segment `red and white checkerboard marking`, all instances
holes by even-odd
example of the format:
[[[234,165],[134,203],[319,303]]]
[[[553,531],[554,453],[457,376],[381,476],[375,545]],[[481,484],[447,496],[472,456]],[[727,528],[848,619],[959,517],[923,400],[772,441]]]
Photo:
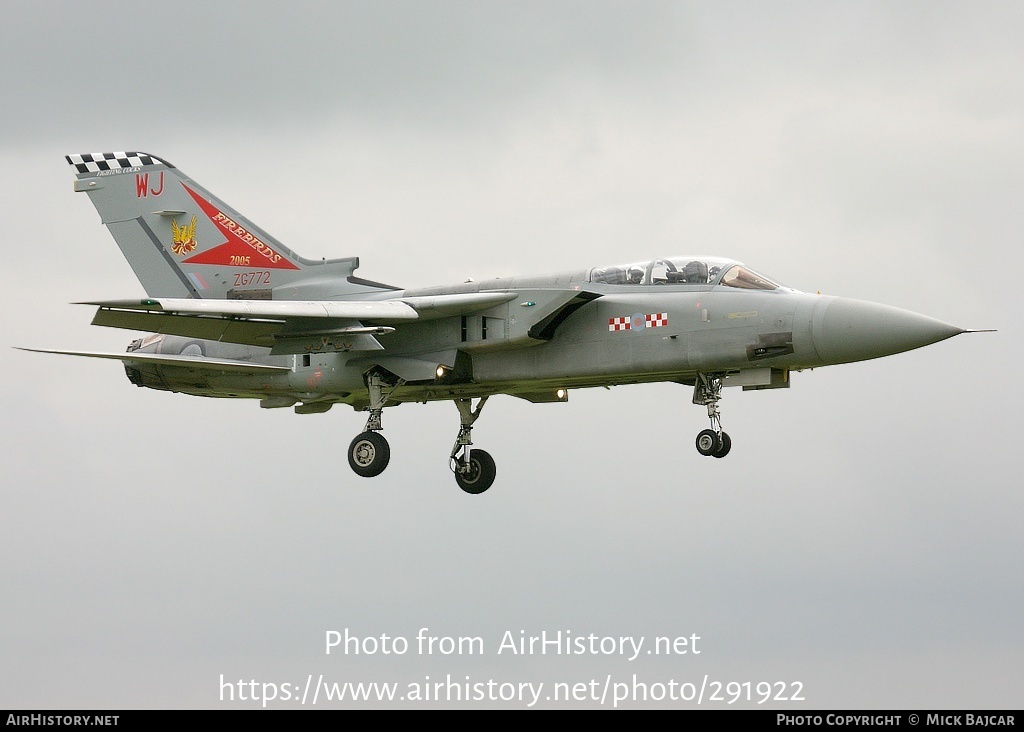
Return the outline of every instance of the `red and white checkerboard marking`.
[[[656,313],[654,314],[645,314],[644,317],[643,325],[638,324],[636,329],[642,329],[642,327],[660,327],[668,325],[668,313]],[[626,316],[624,317],[614,317],[609,319],[609,331],[617,331],[632,330],[631,322],[633,318],[632,316]]]

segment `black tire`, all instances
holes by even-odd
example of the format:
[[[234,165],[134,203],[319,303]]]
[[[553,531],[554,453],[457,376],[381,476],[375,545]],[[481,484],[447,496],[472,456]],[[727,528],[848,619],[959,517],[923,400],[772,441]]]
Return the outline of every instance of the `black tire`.
[[[456,481],[461,489],[470,494],[481,494],[490,488],[496,478],[496,468],[494,460],[485,450],[472,450],[470,454],[469,471],[465,473],[455,472]]]
[[[710,429],[705,429],[699,433],[696,439],[696,448],[701,455],[708,456],[713,455],[721,449],[722,443],[718,433],[714,430]]]
[[[731,438],[727,433],[723,432],[721,434],[721,448],[712,455],[716,458],[723,458],[731,451]]]
[[[366,431],[356,436],[350,444],[348,451],[348,461],[350,466],[355,473],[363,477],[374,477],[383,472],[390,460],[390,448],[386,439],[378,433],[373,431]]]

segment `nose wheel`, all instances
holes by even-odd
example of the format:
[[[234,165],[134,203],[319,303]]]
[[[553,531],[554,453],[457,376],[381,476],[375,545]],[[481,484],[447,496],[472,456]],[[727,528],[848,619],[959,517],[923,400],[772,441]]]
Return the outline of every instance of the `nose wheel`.
[[[726,456],[731,449],[731,439],[727,432],[717,432],[711,429],[706,429],[699,433],[696,440],[696,448],[701,455],[722,458]]]
[[[711,422],[711,428],[702,431],[697,435],[696,444],[697,451],[702,455],[723,458],[730,452],[732,444],[730,436],[721,429],[721,416],[718,408],[723,384],[723,374],[705,374],[699,373],[695,382],[693,400],[695,404],[706,406],[709,418]]]

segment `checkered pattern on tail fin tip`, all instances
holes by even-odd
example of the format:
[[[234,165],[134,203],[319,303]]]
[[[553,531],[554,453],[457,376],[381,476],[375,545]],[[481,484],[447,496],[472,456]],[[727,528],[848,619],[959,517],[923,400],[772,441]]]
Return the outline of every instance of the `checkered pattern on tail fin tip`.
[[[90,173],[158,164],[162,164],[170,168],[175,167],[156,156],[141,152],[110,152],[73,155],[65,156],[68,163],[75,166],[79,173]]]

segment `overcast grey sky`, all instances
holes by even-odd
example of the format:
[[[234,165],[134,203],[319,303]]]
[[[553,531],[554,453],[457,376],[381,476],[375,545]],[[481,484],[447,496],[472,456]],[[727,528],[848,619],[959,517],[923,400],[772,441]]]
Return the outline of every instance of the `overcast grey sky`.
[[[299,684],[322,673],[326,681],[397,682],[566,682],[801,682],[806,702],[778,708],[1018,708],[1024,651],[1020,470],[1021,244],[1024,171],[1024,6],[1015,2],[553,2],[141,3],[5,2],[0,35],[0,209],[6,246],[3,345],[122,351],[134,334],[90,328],[91,309],[69,302],[137,296],[143,291],[85,197],[74,195],[65,153],[142,149],[166,158],[306,257],[360,256],[360,276],[409,288],[500,275],[540,273],[691,252],[735,257],[795,288],[882,302],[995,334],[970,334],[889,359],[795,374],[792,390],[725,394],[722,418],[735,443],[728,460],[700,459],[692,443],[707,418],[684,387],[668,384],[573,392],[568,404],[534,405],[504,396],[490,401],[473,437],[498,460],[496,486],[480,497],[460,492],[445,464],[459,421],[451,404],[408,405],[385,413],[393,462],[377,480],[355,478],[343,452],[366,418],[348,409],[313,416],[135,389],[117,364],[9,351],[3,362],[0,531],[0,708],[221,707],[219,679]],[[505,630],[608,636],[700,636],[700,655],[558,656],[496,654]],[[325,632],[414,637],[423,626],[436,636],[481,636],[483,655],[324,655]],[[460,706],[527,706],[479,701]]]

